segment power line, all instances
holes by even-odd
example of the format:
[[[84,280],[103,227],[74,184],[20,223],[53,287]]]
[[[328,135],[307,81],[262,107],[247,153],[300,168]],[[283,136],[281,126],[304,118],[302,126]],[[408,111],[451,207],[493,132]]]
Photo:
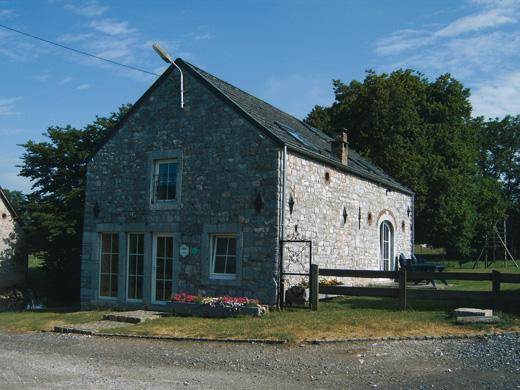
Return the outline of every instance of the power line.
[[[25,36],[34,39],[65,49],[73,52],[103,61],[116,65],[124,67],[133,70],[156,76],[160,76],[158,74],[139,68],[129,65],[124,64],[116,61],[105,58],[80,50],[57,43],[34,35],[0,24],[0,27]]]

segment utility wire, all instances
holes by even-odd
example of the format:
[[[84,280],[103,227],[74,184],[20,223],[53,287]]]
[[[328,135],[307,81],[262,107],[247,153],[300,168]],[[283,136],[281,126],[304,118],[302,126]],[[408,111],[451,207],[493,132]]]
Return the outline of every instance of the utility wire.
[[[156,76],[160,76],[158,74],[139,68],[129,65],[124,64],[116,61],[101,57],[70,47],[36,36],[13,28],[0,24],[0,27],[25,36],[34,39],[65,49],[76,53],[90,57],[116,65],[124,67],[133,70]]]

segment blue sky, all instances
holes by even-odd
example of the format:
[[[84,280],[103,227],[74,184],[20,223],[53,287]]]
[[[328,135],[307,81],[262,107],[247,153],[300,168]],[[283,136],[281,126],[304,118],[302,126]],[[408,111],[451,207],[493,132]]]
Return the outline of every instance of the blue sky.
[[[333,99],[331,79],[346,81],[363,78],[366,69],[389,72],[399,68],[418,69],[432,79],[447,71],[471,89],[474,114],[492,117],[520,113],[520,0],[469,0],[465,1],[419,0],[352,0],[336,1],[300,0],[140,1],[0,0],[0,23],[110,59],[157,73],[164,71],[166,64],[151,50],[151,43],[158,41],[174,57],[181,57],[302,119],[317,104],[330,104]],[[17,175],[23,149],[17,145],[30,139],[40,141],[46,128],[54,125],[82,127],[99,115],[107,115],[122,104],[136,101],[156,77],[97,61],[0,29],[0,186],[29,192],[31,183]]]

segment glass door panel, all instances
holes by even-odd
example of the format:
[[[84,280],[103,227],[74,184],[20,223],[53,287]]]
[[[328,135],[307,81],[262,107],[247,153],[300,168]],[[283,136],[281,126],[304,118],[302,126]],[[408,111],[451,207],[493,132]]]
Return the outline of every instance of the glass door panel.
[[[171,299],[173,283],[173,237],[165,235],[156,235],[154,244],[153,290],[152,294],[154,302],[159,303],[165,302]]]

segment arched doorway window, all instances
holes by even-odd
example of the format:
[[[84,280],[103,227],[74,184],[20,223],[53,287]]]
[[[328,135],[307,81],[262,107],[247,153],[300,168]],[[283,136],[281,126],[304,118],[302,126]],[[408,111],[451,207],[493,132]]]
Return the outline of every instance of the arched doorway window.
[[[380,226],[380,247],[381,265],[381,269],[386,271],[393,270],[395,267],[393,259],[394,257],[394,229],[389,221],[383,221]]]

